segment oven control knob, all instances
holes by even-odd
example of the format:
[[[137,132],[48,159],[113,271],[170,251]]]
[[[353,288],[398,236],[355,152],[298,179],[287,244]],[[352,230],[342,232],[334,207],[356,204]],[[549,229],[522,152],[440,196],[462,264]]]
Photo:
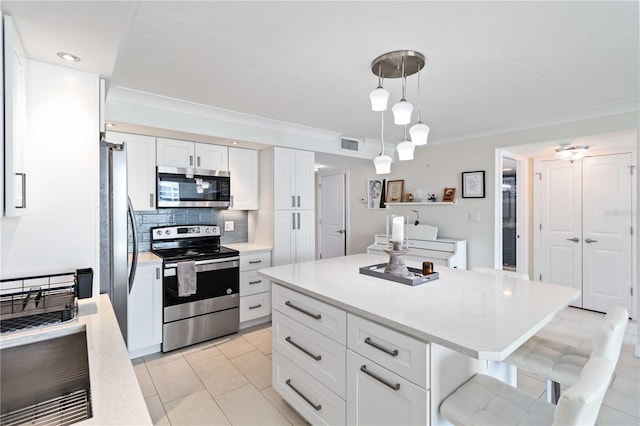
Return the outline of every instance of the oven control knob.
[[[206,233],[210,233],[211,231],[211,229],[207,227],[205,230]]]
[[[161,230],[157,230],[156,233],[158,235],[162,235],[162,231]]]
[[[232,289],[230,288],[229,287],[226,291],[227,294],[231,294],[232,293]]]
[[[166,230],[165,233],[165,235],[170,235],[171,231],[170,230]]]

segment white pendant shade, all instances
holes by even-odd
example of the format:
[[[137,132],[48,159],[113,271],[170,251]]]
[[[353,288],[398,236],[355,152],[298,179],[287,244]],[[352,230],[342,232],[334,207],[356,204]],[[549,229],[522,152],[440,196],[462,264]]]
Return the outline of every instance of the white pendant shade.
[[[376,170],[376,174],[389,174],[392,161],[391,157],[387,155],[381,154],[374,159],[374,165]]]
[[[428,126],[420,121],[419,121],[411,127],[409,131],[411,138],[411,142],[416,146],[426,145],[428,136],[430,129]]]
[[[373,111],[383,111],[387,109],[387,105],[390,94],[387,90],[380,86],[375,89],[371,91],[369,97],[370,97],[371,105]]]
[[[413,105],[404,99],[403,98],[392,107],[394,118],[394,123],[397,125],[404,125],[409,124],[411,120],[411,116],[413,109]]]
[[[415,147],[409,140],[405,139],[396,146],[398,154],[398,158],[400,161],[413,160]]]

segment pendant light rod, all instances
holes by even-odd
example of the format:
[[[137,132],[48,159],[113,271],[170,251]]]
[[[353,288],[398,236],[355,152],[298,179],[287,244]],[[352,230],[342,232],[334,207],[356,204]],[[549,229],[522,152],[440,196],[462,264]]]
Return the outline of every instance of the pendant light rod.
[[[402,97],[403,101],[405,98],[406,88],[406,84],[405,65],[405,61],[403,57],[402,62]]]
[[[417,83],[418,83],[417,87],[418,97],[418,122],[422,121],[421,120],[421,107],[420,88],[420,74],[419,69],[416,71],[417,75]]]
[[[382,111],[381,114],[381,146],[381,155],[385,154],[384,153],[384,111]]]

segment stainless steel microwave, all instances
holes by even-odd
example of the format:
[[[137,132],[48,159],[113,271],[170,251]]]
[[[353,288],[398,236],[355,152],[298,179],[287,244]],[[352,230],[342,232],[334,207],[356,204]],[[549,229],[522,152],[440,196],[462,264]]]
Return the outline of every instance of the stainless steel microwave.
[[[189,207],[210,207],[225,208],[230,206],[230,173],[226,171],[218,171],[202,169],[163,167],[157,167],[157,207],[162,208]]]

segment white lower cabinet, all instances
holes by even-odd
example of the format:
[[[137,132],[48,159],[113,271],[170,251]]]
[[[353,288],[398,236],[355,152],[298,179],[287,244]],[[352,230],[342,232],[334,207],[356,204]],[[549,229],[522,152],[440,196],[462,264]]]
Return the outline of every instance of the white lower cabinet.
[[[431,424],[430,399],[430,345],[374,322],[346,312],[319,300],[274,283],[272,287],[272,306],[273,388],[311,424],[387,425],[427,425]]]
[[[271,314],[271,284],[270,280],[259,275],[257,270],[271,266],[271,250],[259,250],[248,252],[240,252],[240,328],[244,328],[269,321]]]
[[[347,424],[375,425],[427,425],[430,419],[428,391],[358,354],[347,349]]]
[[[159,352],[162,341],[162,294],[161,261],[152,263],[139,264],[136,271],[133,287],[128,297],[127,308],[127,346],[131,359],[152,353]]]

